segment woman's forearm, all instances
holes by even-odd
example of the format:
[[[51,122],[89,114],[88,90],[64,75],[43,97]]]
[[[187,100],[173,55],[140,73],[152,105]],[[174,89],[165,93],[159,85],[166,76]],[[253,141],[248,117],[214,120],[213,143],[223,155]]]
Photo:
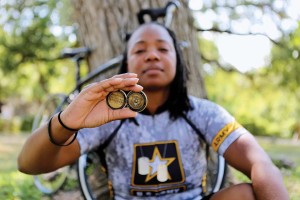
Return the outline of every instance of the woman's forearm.
[[[48,132],[48,124],[45,124],[34,132],[33,134],[29,136],[20,153],[18,159],[18,167],[21,172],[31,174],[37,174],[52,171],[67,164],[74,162],[79,156],[79,147],[76,141],[69,146],[63,147],[58,146],[50,142]],[[59,144],[63,144],[71,138],[73,137],[74,132],[67,130],[60,125],[57,118],[57,115],[55,115],[52,120],[51,127],[51,133],[53,140]]]
[[[268,163],[263,163],[255,165],[254,165],[251,172],[251,177],[254,191],[257,199],[260,200],[287,200],[289,199],[287,190],[283,183],[282,178],[282,176],[279,170],[275,165]]]

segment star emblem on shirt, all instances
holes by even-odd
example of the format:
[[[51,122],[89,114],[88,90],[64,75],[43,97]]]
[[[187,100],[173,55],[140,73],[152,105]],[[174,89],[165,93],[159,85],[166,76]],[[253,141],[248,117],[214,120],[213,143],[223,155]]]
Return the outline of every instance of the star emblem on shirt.
[[[156,176],[157,176],[157,170],[159,165],[163,164],[167,166],[169,166],[175,159],[175,157],[165,158],[162,157],[159,151],[157,146],[156,146],[153,153],[151,160],[149,162],[149,172],[146,178],[145,182],[147,182],[149,181]],[[169,173],[168,174],[168,180],[171,180],[171,177]]]

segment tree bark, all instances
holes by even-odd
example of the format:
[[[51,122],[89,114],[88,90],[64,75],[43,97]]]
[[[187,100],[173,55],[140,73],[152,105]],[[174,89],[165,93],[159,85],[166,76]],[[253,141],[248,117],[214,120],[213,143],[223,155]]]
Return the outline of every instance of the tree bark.
[[[126,33],[129,33],[135,29],[138,25],[136,14],[140,9],[155,7],[164,7],[168,1],[166,0],[103,0],[99,1],[87,0],[73,0],[74,10],[74,20],[78,25],[78,34],[80,45],[92,48],[92,52],[88,59],[88,64],[90,69],[94,69],[108,60],[122,53],[124,49],[124,44],[123,39]],[[179,40],[187,42],[189,46],[183,50],[185,59],[187,63],[190,74],[190,80],[188,83],[189,93],[196,96],[207,98],[202,75],[201,60],[198,45],[198,40],[197,31],[193,25],[194,21],[188,8],[187,1],[181,0],[181,7],[176,12],[172,24],[170,28],[174,30]],[[116,73],[116,69],[107,73],[101,78],[108,77]]]

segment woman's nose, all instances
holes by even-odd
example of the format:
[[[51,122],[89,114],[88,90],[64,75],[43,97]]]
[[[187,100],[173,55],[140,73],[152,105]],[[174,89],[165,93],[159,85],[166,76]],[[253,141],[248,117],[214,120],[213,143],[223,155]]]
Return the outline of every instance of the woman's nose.
[[[146,55],[145,59],[146,61],[159,60],[160,58],[158,52],[155,50],[149,50]]]

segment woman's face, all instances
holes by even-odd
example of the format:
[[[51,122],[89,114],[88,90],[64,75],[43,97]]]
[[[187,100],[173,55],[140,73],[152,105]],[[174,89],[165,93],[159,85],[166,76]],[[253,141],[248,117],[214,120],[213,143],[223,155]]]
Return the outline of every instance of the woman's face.
[[[137,74],[139,78],[139,84],[143,86],[145,90],[155,90],[169,87],[175,76],[176,72],[176,53],[172,38],[166,30],[162,27],[158,25],[154,24],[149,24],[143,26],[134,32],[130,39],[128,43],[128,51],[127,55],[128,59],[127,62],[128,72],[132,72]]]

